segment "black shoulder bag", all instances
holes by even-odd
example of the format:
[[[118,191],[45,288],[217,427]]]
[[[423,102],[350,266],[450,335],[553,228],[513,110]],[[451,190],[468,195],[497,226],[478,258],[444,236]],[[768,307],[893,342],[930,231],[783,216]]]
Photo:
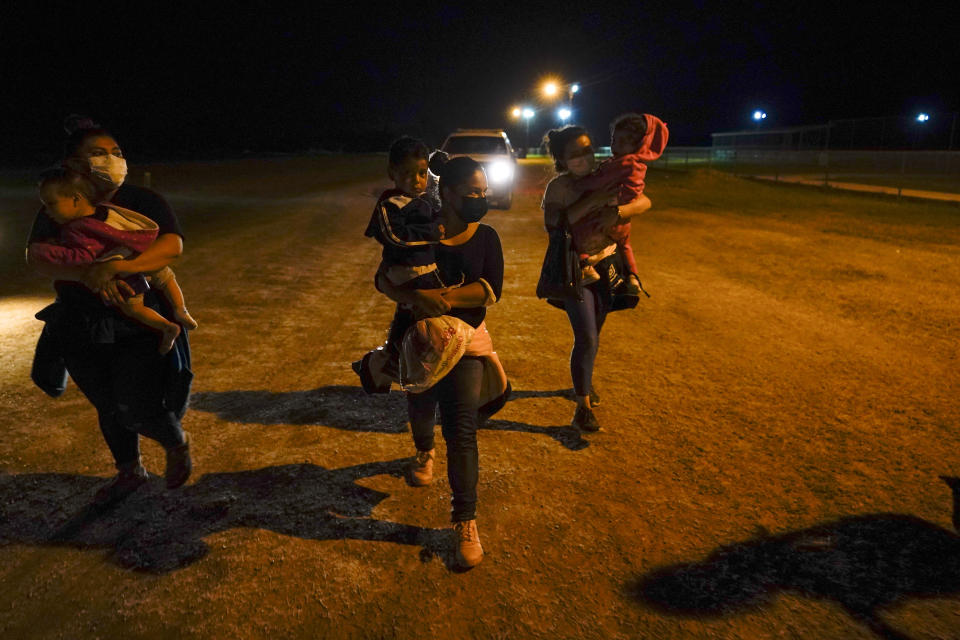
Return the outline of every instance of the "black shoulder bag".
[[[559,224],[549,232],[549,242],[544,259],[536,292],[537,297],[555,300],[573,296],[578,300],[582,300],[581,278],[581,271],[579,263],[579,257],[573,245],[573,241],[565,211],[561,211],[559,218]]]

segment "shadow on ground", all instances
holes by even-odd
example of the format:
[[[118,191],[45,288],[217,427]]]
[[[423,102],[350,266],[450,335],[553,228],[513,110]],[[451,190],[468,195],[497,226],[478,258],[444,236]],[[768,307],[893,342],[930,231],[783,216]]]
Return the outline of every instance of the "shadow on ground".
[[[835,602],[883,639],[909,638],[880,619],[882,610],[906,599],[947,597],[960,593],[960,535],[925,520],[902,514],[871,514],[843,518],[823,525],[776,536],[762,533],[753,539],[719,548],[703,561],[665,567],[640,578],[627,588],[632,596],[655,609],[672,614],[699,617],[720,617],[762,607],[783,591]],[[954,509],[953,518],[954,528],[960,530],[960,478],[943,478],[953,492]]]
[[[224,421],[270,425],[320,425],[344,430],[385,433],[401,433],[407,430],[406,402],[402,393],[366,395],[360,387],[333,385],[310,390],[282,392],[251,390],[238,390],[192,393],[190,403],[191,409],[214,413]]]
[[[94,510],[89,502],[104,478],[64,474],[0,474],[0,546],[15,544],[47,545],[108,550],[110,561],[125,568],[160,574],[185,567],[206,556],[210,549],[203,539],[213,533],[235,528],[258,528],[310,540],[333,540],[346,539],[389,542],[420,547],[423,562],[438,557],[452,570],[449,532],[369,518],[374,507],[389,495],[355,484],[357,479],[385,474],[400,477],[407,459],[367,463],[333,470],[310,464],[293,464],[233,473],[208,474],[181,491],[167,492],[156,478],[114,508]]]
[[[312,390],[283,392],[248,390],[236,390],[217,392],[199,392],[191,395],[190,409],[214,413],[221,419],[229,422],[268,425],[316,425],[351,431],[386,433],[402,433],[409,430],[405,400],[402,393],[367,395],[359,386],[331,385]],[[580,450],[590,445],[577,430],[568,425],[543,427],[512,421],[492,419],[481,424],[481,429],[527,433],[548,436],[570,450]],[[512,391],[511,400],[533,397],[573,397],[572,389],[550,391]]]

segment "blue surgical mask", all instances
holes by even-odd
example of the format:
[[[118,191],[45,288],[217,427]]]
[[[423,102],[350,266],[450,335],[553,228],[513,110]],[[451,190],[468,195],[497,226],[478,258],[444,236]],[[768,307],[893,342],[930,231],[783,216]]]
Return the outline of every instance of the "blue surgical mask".
[[[470,197],[472,198],[463,197],[462,202],[461,209],[459,213],[460,218],[465,222],[470,223],[477,222],[485,216],[488,211],[488,205],[486,197]]]

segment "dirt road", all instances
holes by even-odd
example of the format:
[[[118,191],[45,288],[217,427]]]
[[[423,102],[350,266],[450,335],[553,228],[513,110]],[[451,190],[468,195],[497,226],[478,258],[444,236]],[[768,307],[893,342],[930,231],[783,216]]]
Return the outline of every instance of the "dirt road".
[[[487,554],[481,566],[464,574],[451,569],[446,529],[449,491],[441,458],[438,483],[420,490],[405,485],[400,470],[413,451],[401,395],[364,396],[348,363],[381,340],[392,308],[371,286],[379,248],[360,237],[382,176],[382,157],[334,157],[151,167],[154,186],[172,199],[187,229],[186,256],[176,269],[199,329],[192,335],[196,381],[185,428],[193,435],[196,473],[187,488],[166,493],[159,478],[109,514],[90,519],[83,508],[112,467],[92,410],[74,388],[54,402],[30,385],[27,374],[47,285],[17,266],[24,221],[3,219],[4,297],[0,299],[0,636],[7,638],[814,638],[873,638],[896,631],[912,638],[960,638],[960,541],[951,523],[952,491],[938,476],[960,475],[958,340],[960,336],[960,235],[955,207],[885,202],[743,182],[719,174],[650,172],[648,192],[655,207],[632,227],[643,283],[653,296],[634,311],[612,314],[603,332],[595,380],[604,401],[596,413],[605,430],[582,439],[567,427],[573,412],[567,356],[572,339],[565,315],[533,297],[546,239],[537,205],[550,168],[528,161],[513,209],[487,215],[502,237],[507,268],[502,302],[487,315],[494,342],[516,390],[515,399],[480,432],[480,532]],[[30,216],[32,196],[9,188],[1,200],[5,216]],[[149,441],[144,447],[147,468],[162,473],[163,453]]]

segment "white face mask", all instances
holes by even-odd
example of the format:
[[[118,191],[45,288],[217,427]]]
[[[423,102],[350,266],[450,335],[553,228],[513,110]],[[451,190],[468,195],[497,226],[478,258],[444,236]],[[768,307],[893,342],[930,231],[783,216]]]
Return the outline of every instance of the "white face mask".
[[[102,156],[92,156],[88,159],[90,166],[91,175],[95,176],[103,181],[118,187],[122,185],[127,174],[127,168],[126,159],[109,154]]]
[[[567,167],[570,173],[578,177],[586,176],[594,170],[595,164],[595,159],[593,155],[584,155],[572,159],[567,162]]]

